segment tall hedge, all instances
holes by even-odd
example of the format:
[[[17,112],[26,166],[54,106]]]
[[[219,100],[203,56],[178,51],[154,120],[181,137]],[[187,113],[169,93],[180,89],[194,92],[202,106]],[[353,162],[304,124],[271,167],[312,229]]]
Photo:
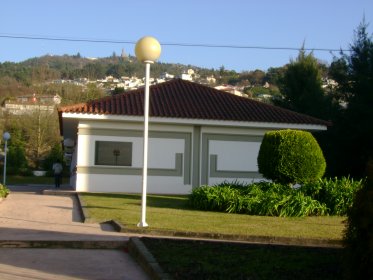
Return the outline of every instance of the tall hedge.
[[[261,144],[258,156],[258,162],[259,172],[266,178],[281,183],[288,184],[309,182],[320,178],[324,175],[326,164],[322,151],[315,138],[308,132],[296,130],[280,130],[266,133]]]

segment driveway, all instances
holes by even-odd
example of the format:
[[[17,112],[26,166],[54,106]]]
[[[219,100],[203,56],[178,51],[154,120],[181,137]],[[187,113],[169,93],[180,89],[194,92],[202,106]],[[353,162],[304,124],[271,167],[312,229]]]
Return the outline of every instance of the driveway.
[[[130,257],[125,248],[128,236],[114,231],[108,224],[88,224],[82,223],[77,201],[75,196],[43,195],[42,192],[47,186],[10,186],[11,194],[4,200],[0,204],[0,279],[145,279],[149,279],[139,265]],[[90,248],[88,249],[70,249],[75,248]],[[101,249],[103,248],[117,248],[115,249]]]

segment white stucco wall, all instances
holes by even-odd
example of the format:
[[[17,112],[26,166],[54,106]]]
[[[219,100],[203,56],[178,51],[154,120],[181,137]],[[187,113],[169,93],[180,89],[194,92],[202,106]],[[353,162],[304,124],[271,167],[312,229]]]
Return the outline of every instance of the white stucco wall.
[[[148,174],[148,193],[177,194],[187,194],[192,190],[192,186],[204,184],[214,185],[226,181],[237,181],[245,183],[262,180],[258,174],[257,157],[262,137],[267,131],[276,129],[275,124],[268,125],[259,123],[257,128],[253,123],[200,120],[185,120],[160,118],[150,123],[149,154],[148,168],[159,176]],[[143,138],[143,123],[141,118],[108,116],[90,116],[82,115],[76,121],[79,130],[77,142],[77,163],[78,171],[75,182],[76,190],[92,192],[125,192],[140,193],[142,182]],[[95,166],[95,145],[95,141],[132,142],[132,165],[128,167],[108,166]],[[211,166],[211,160],[216,160],[216,166]],[[172,174],[173,170],[182,170],[181,175],[178,171]],[[176,154],[179,165],[176,169]],[[180,164],[180,155],[182,155],[182,168]],[[279,128],[287,128],[284,123]]]
[[[77,178],[76,190],[83,192],[114,192],[137,193],[142,193],[142,176],[109,175],[97,174],[79,174]],[[189,194],[192,189],[192,185],[183,185],[183,177],[148,176],[148,182],[147,193],[170,194]]]
[[[141,192],[142,184],[143,140],[142,136],[141,125],[118,126],[114,123],[110,123],[106,125],[101,122],[86,122],[79,125],[80,129],[103,129],[107,130],[109,134],[117,130],[127,130],[137,133],[136,137],[130,136],[90,135],[86,133],[80,133],[78,136],[78,154],[77,167],[88,169],[98,167],[106,168],[106,166],[95,165],[95,141],[102,141],[127,142],[132,142],[132,165],[126,169],[136,169],[139,175],[97,174],[78,172],[76,180],[76,191],[101,192],[130,192],[137,193]],[[149,144],[148,167],[148,173],[151,169],[164,170],[175,170],[176,166],[176,154],[182,154],[183,164],[182,168],[184,169],[185,139],[172,138],[173,133],[190,133],[190,127],[168,126],[152,126],[150,131]],[[179,176],[148,176],[148,193],[160,193],[179,194],[191,192],[191,184],[184,184],[184,173]],[[166,132],[166,135],[172,135],[169,139],[159,136],[155,137],[151,137],[151,133],[156,131]],[[111,171],[121,172],[121,167],[110,166]]]
[[[249,142],[227,141],[210,141],[209,148],[209,155],[213,154],[217,155],[217,170],[236,171],[258,171],[257,162],[257,158],[260,146],[260,143],[256,142]]]
[[[208,176],[206,184],[213,185],[225,182],[232,182],[237,181],[243,183],[250,183],[254,181],[258,181],[263,180],[258,172],[257,158],[261,143],[262,138],[269,129],[265,128],[253,128],[229,127],[223,127],[225,128],[209,126],[210,127],[203,127],[201,131],[204,136],[208,137],[207,154],[207,161]],[[216,155],[216,168],[215,172],[211,173],[211,156]]]
[[[184,140],[180,139],[169,139],[149,138],[149,151],[148,164],[149,168],[156,168],[173,169],[175,166],[175,157],[176,153],[180,153],[184,154]],[[142,158],[143,152],[141,149],[140,154]],[[141,140],[141,146],[143,143],[142,138]],[[141,167],[142,165],[142,159],[141,161]]]

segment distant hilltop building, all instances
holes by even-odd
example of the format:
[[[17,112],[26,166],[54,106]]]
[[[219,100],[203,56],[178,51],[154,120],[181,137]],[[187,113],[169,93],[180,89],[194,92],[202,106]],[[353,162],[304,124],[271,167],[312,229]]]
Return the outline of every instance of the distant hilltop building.
[[[45,95],[39,96],[35,94],[24,96],[19,96],[14,100],[6,100],[4,106],[3,111],[7,112],[14,115],[18,115],[29,114],[38,111],[49,113],[53,113],[56,106],[61,103],[61,97],[58,95]]]
[[[128,55],[126,53],[124,48],[122,48],[121,56],[123,59],[128,58]]]

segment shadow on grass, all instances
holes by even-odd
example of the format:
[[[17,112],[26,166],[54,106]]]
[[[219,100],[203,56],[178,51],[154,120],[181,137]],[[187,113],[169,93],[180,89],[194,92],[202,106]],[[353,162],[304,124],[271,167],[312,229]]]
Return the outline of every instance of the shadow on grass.
[[[343,267],[342,263],[343,251],[342,249],[287,246],[218,242],[181,240],[169,239],[142,238],[142,240],[157,260],[163,269],[175,279],[284,279],[329,279],[331,280],[343,278]]]
[[[147,206],[157,208],[166,208],[182,210],[194,210],[189,206],[188,201],[188,195],[179,195],[169,196],[155,195],[149,194],[151,195],[147,195]],[[123,199],[123,204],[134,205],[141,206],[141,198],[142,198],[140,194],[130,194],[108,193],[83,193],[83,197],[84,196],[96,197],[102,199],[111,199],[109,198],[118,199]],[[100,208],[93,206],[85,206],[85,208]]]
[[[89,205],[91,206],[84,206],[84,208],[91,209],[98,209],[113,210],[122,210],[121,208],[111,207],[98,206],[94,205]]]
[[[97,197],[102,198],[107,198],[124,199],[137,200],[141,200],[141,195],[137,194],[129,194],[111,193],[89,193],[83,192],[82,194],[85,196]]]
[[[168,196],[150,195],[147,198],[147,205],[151,207],[160,208],[165,208],[178,209],[182,210],[183,209],[187,210],[191,210],[191,208],[188,203],[188,199],[186,195],[180,196],[171,196],[173,197]]]

